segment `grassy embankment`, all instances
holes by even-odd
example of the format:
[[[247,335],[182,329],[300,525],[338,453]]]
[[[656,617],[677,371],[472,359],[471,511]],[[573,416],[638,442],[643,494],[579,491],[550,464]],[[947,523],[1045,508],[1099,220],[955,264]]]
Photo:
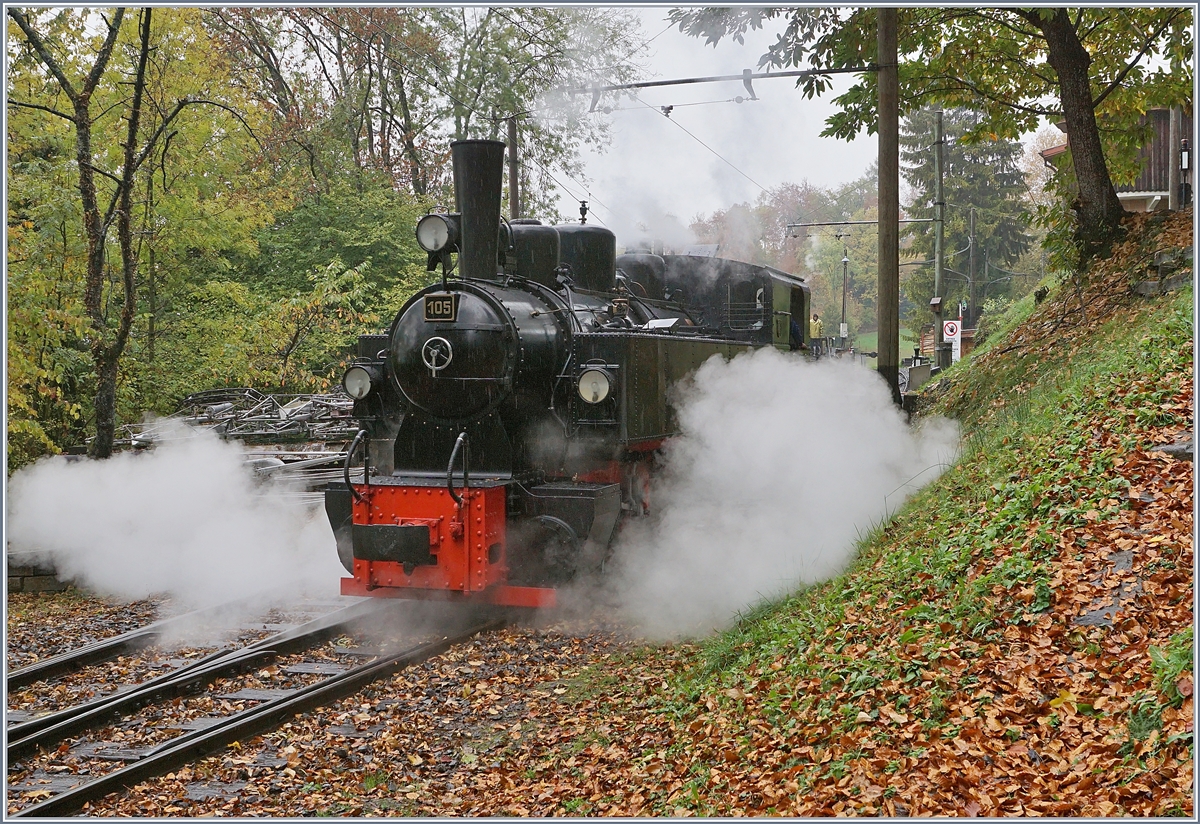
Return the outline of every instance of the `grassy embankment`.
[[[1191,247],[1191,213],[1161,222],[1135,218],[1128,239],[1078,283],[1055,285],[1041,305],[1030,298],[1013,308],[1006,327],[929,391],[926,414],[949,414],[962,422],[966,436],[961,460],[862,543],[855,563],[838,578],[747,614],[735,628],[699,646],[656,651],[593,674],[601,700],[583,701],[599,730],[524,762],[538,764],[513,786],[514,794],[540,790],[548,813],[704,815],[778,814],[993,815],[1192,815],[1192,464],[1150,450],[1191,430],[1193,378],[1192,289],[1147,299],[1130,294],[1157,249]]]

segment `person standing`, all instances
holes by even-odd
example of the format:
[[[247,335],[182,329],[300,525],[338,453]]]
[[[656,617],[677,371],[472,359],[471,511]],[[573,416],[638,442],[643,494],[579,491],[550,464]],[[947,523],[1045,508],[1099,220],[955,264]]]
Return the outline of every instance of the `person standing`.
[[[809,333],[811,347],[815,356],[820,357],[823,353],[823,324],[819,318],[818,313],[814,312],[811,319]]]

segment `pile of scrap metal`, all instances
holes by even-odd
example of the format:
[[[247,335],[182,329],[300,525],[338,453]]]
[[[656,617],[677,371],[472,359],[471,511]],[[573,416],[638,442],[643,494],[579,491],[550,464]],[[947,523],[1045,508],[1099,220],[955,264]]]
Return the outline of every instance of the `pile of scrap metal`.
[[[311,493],[331,481],[341,479],[346,449],[359,427],[351,415],[353,400],[345,393],[284,395],[266,394],[252,388],[228,388],[197,392],[185,397],[172,415],[140,424],[124,426],[116,445],[131,448],[145,448],[172,438],[178,423],[212,431],[224,439],[239,441],[244,445],[247,463],[260,479],[287,480],[299,498],[320,501],[320,493]]]

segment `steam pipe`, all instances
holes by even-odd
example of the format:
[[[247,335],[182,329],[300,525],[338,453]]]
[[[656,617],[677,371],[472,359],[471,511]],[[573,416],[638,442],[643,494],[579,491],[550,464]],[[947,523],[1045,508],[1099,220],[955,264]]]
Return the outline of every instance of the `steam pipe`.
[[[447,468],[447,490],[460,509],[464,506],[464,497],[459,495],[454,489],[452,476],[454,465],[460,449],[463,448],[464,483],[464,492],[469,494],[469,440],[467,432],[463,431],[458,437],[452,451]]]
[[[362,502],[365,498],[355,489],[350,480],[350,469],[353,456],[357,448],[367,433],[367,429],[359,429],[349,447],[346,456],[343,469],[345,482],[355,500]],[[364,482],[369,484],[369,478],[364,465]]]

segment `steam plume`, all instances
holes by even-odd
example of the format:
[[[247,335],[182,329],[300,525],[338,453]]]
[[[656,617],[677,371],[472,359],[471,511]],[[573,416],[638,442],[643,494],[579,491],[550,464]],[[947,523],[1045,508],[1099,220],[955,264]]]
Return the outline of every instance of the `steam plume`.
[[[669,447],[664,467],[651,489],[652,516],[626,529],[615,551],[617,600],[647,636],[661,638],[701,634],[726,625],[740,612],[763,598],[780,595],[799,585],[825,580],[843,569],[851,558],[857,538],[898,508],[906,496],[936,477],[952,459],[957,439],[956,425],[946,420],[929,421],[919,430],[910,429],[892,403],[885,383],[871,371],[849,362],[811,362],[767,347],[731,360],[713,357],[700,368],[677,402],[683,435]]]
[[[200,607],[240,599],[298,596],[301,592],[334,596],[341,571],[330,526],[320,509],[304,507],[284,487],[260,485],[247,469],[240,445],[221,441],[215,435],[178,424],[155,449],[146,453],[123,453],[104,461],[67,462],[60,458],[45,459],[15,474],[9,483],[8,538],[13,551],[43,551],[50,556],[60,574],[100,594],[132,598],[167,592],[182,605]]]

